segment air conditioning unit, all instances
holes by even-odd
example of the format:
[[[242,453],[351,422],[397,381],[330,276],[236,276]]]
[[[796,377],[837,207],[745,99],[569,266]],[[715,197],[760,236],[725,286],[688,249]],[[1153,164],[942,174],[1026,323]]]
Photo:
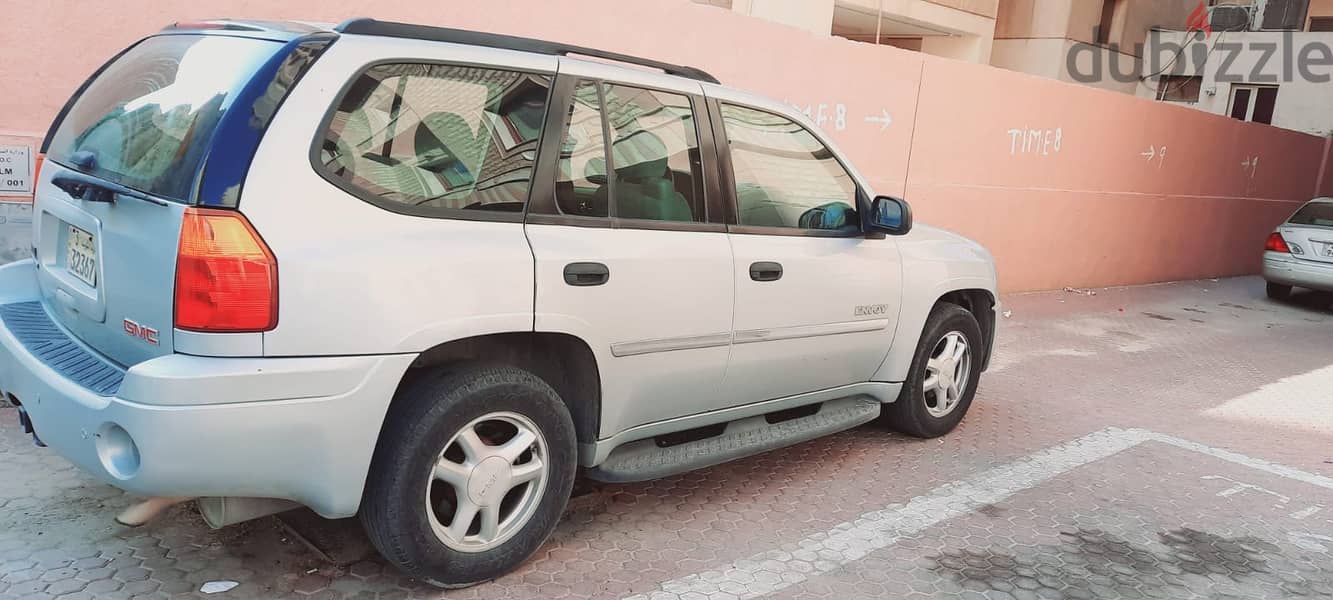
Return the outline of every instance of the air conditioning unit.
[[[1230,5],[1217,5],[1209,8],[1209,22],[1213,32],[1232,31],[1230,32],[1248,31],[1253,20],[1252,6]]]

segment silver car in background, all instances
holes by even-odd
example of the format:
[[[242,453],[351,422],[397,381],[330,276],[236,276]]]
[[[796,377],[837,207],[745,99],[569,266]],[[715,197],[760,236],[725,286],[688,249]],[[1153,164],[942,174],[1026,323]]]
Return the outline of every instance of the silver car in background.
[[[1267,296],[1276,299],[1286,299],[1294,286],[1333,293],[1333,198],[1321,197],[1306,203],[1272,233],[1266,242],[1263,264],[1263,275],[1267,283]]]

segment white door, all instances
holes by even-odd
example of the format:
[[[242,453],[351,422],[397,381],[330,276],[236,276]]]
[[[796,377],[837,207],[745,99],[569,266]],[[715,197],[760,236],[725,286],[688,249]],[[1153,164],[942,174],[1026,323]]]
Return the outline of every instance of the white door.
[[[736,297],[731,356],[725,380],[725,393],[739,402],[748,403],[868,381],[885,356],[894,336],[901,295],[901,259],[893,238],[864,236],[857,212],[858,192],[855,180],[816,136],[795,122],[776,114],[722,103],[720,112],[726,135],[722,151],[729,151],[737,208],[737,222],[731,229]]]
[[[680,93],[601,83],[591,75],[575,84],[562,140],[553,201],[534,199],[525,228],[536,260],[535,330],[570,333],[588,342],[597,358],[602,385],[602,438],[634,426],[712,410],[726,404],[721,388],[730,345],[731,311],[734,297],[731,252],[724,224],[708,224],[698,138],[692,109],[700,90],[684,90]],[[611,132],[610,144],[605,143],[603,131]],[[603,115],[611,115],[604,130]]]

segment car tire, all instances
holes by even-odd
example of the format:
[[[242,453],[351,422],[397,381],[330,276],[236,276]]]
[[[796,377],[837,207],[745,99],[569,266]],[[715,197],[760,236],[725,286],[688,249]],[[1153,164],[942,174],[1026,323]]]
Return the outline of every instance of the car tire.
[[[386,560],[416,579],[444,588],[465,587],[497,578],[518,566],[540,548],[555,528],[568,502],[576,471],[576,434],[567,406],[546,382],[529,372],[509,366],[469,365],[423,376],[401,391],[384,423],[365,486],[360,517],[372,543]]]
[[[918,438],[934,438],[949,433],[960,423],[969,408],[976,391],[983,364],[983,354],[986,350],[980,328],[974,315],[962,307],[951,303],[940,303],[935,307],[927,321],[915,352],[907,378],[896,401],[883,407],[880,422],[898,432]],[[964,344],[960,357],[957,344]]]
[[[1266,282],[1266,294],[1270,299],[1279,300],[1288,300],[1293,290],[1292,286]]]

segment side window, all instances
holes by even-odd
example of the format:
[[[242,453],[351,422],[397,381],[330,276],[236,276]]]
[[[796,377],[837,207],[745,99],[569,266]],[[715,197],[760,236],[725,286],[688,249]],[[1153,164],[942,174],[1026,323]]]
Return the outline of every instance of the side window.
[[[721,110],[734,171],[738,209],[738,224],[742,225],[856,232],[861,228],[856,212],[856,185],[848,173],[821,142],[801,125],[775,114],[723,103]]]
[[[573,100],[567,111],[568,122],[561,145],[555,191],[560,212],[567,215],[602,217],[608,216],[608,185],[601,103],[596,82],[584,81],[576,87]]]
[[[355,80],[341,100],[329,124],[318,155],[324,175],[366,200],[394,209],[407,209],[414,213],[447,215],[449,210],[522,212],[526,202],[550,83],[548,76],[473,67],[427,64],[397,63],[372,66]]]
[[[612,137],[611,150],[614,173],[615,217],[684,222],[704,221],[701,163],[696,125],[689,97],[684,95],[612,84],[605,87],[607,113]]]

